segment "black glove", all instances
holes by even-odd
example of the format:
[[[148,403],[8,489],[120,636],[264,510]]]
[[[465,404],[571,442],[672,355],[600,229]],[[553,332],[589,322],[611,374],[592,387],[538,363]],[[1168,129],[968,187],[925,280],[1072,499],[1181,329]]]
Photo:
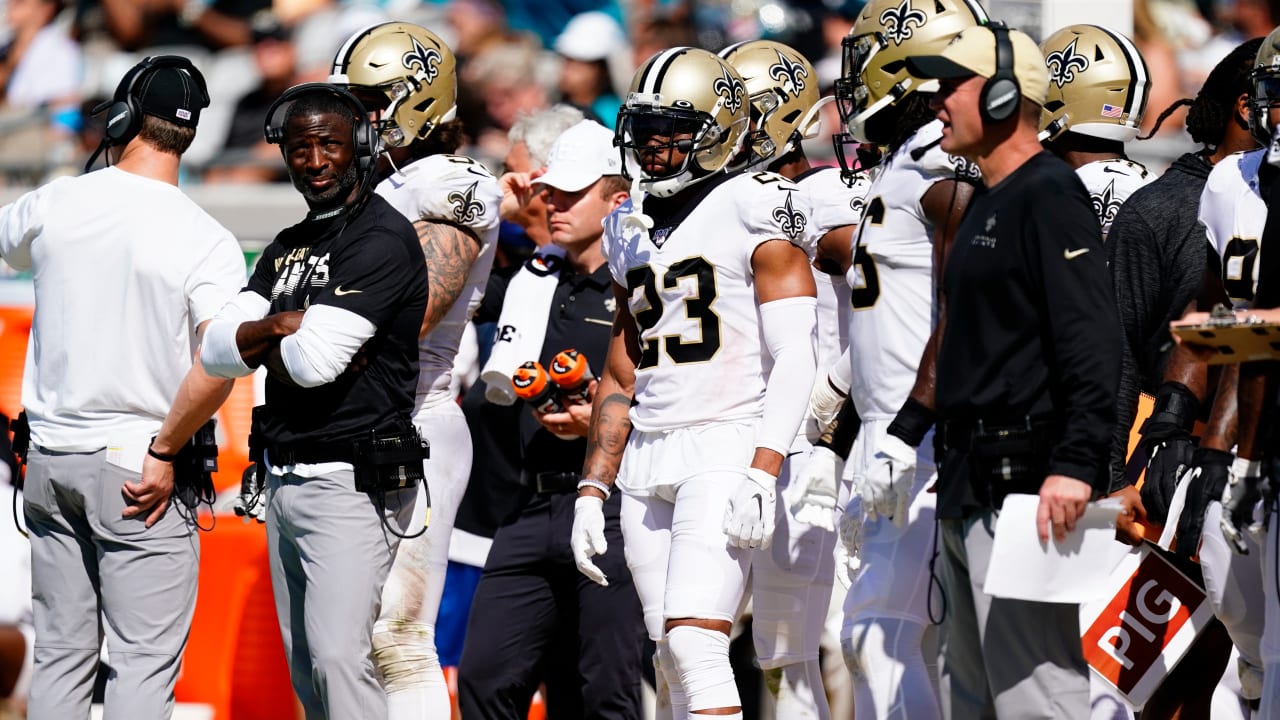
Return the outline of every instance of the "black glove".
[[[1202,536],[1204,519],[1209,502],[1221,500],[1223,491],[1227,484],[1229,471],[1234,458],[1233,453],[1207,448],[1196,448],[1185,482],[1189,482],[1184,507],[1178,521],[1176,544],[1174,550],[1176,554],[1189,558],[1197,556]]]
[[[1243,535],[1255,525],[1255,510],[1257,503],[1261,500],[1266,489],[1266,480],[1258,475],[1239,475],[1232,467],[1222,499],[1223,509],[1220,524],[1222,532],[1237,554],[1248,554],[1248,548]]]
[[[1169,505],[1177,485],[1178,478],[1185,466],[1191,463],[1196,444],[1190,433],[1198,413],[1199,401],[1192,392],[1180,383],[1170,381],[1162,384],[1158,391],[1153,412],[1142,426],[1139,447],[1149,458],[1144,482],[1141,491],[1141,498],[1149,519],[1156,524],[1164,525],[1167,521]]]

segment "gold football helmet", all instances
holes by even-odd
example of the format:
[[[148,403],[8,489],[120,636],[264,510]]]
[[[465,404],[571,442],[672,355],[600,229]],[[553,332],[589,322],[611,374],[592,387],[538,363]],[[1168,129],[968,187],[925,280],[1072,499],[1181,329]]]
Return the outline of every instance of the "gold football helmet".
[[[668,196],[725,168],[738,152],[747,133],[749,114],[746,85],[734,67],[713,53],[696,48],[678,47],[659,52],[644,63],[636,73],[619,114],[614,144],[622,151],[624,172],[634,169],[644,190],[660,197]],[[640,155],[672,149],[686,154],[679,166],[661,175],[653,175],[644,170]]]
[[[1256,139],[1264,145],[1269,146],[1272,140],[1271,136],[1274,129],[1270,121],[1269,112],[1270,108],[1280,106],[1280,27],[1276,27],[1265,37],[1255,57],[1255,63],[1250,75],[1250,127]]]
[[[811,137],[819,127],[819,111],[822,105],[815,69],[806,58],[790,47],[771,40],[755,40],[730,45],[718,54],[737,70],[745,82],[750,102],[751,128],[746,144],[750,151],[745,167],[758,167],[795,149],[801,139]]]
[[[872,0],[863,7],[852,29],[842,42],[842,77],[835,82],[835,93],[841,117],[853,138],[859,142],[887,143],[889,138],[867,136],[867,122],[878,113],[916,92],[937,92],[937,80],[922,80],[911,75],[906,66],[906,56],[938,54],[960,30],[987,22],[988,16],[976,0]]]
[[[1040,45],[1050,77],[1048,97],[1041,118],[1042,138],[1052,140],[1065,131],[1126,143],[1136,137],[1146,108],[1150,87],[1150,75],[1141,54],[1126,36],[1100,26],[1077,24],[1057,30]]]
[[[335,56],[329,82],[346,87],[359,97],[371,111],[381,111],[376,127],[388,147],[400,147],[426,137],[436,127],[453,119],[456,113],[456,62],[454,54],[440,38],[425,28],[402,22],[387,22],[374,25],[354,34],[344,43]]]

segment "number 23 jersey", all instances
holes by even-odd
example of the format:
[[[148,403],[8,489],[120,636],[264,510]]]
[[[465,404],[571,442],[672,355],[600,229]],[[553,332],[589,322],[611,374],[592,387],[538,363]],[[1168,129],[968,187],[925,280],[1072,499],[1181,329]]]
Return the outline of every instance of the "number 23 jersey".
[[[629,309],[638,329],[641,351],[636,370],[634,404],[629,414],[634,428],[643,431],[660,431],[712,422],[732,422],[761,416],[768,356],[762,340],[751,258],[759,244],[772,240],[789,241],[805,249],[807,222],[803,199],[795,184],[773,173],[743,173],[708,179],[705,188],[667,218],[657,212],[662,200],[645,202],[645,211],[653,213],[654,227],[648,230],[628,219],[635,210],[630,199],[604,220],[603,245],[613,280],[627,290]]]

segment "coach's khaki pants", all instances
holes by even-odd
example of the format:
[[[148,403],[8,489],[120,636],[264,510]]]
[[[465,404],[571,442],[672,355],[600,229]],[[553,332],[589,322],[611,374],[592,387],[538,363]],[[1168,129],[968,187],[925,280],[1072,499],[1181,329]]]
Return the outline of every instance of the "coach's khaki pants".
[[[127,519],[120,517],[125,504],[120,488],[126,480],[138,480],[138,474],[105,462],[106,453],[59,453],[31,448],[24,497],[26,522],[31,536],[35,638],[33,674],[28,707],[29,720],[78,720],[88,717],[102,638],[105,634],[112,672],[106,685],[105,720],[163,719],[173,715],[175,685],[195,606],[199,555],[198,536],[172,502],[161,520],[146,529],[143,516]]]

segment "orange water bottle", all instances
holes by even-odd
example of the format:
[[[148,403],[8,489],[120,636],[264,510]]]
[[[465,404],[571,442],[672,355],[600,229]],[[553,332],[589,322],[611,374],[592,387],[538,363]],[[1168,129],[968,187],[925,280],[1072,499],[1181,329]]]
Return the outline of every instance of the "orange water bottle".
[[[528,361],[517,368],[512,378],[512,385],[516,396],[532,406],[535,412],[542,414],[553,412],[564,412],[564,408],[557,398],[556,386],[552,383],[546,370],[537,361]]]
[[[584,355],[575,349],[567,349],[558,353],[553,357],[548,370],[551,382],[558,387],[561,396],[567,405],[589,404],[591,400],[588,390],[591,381],[595,378]]]

